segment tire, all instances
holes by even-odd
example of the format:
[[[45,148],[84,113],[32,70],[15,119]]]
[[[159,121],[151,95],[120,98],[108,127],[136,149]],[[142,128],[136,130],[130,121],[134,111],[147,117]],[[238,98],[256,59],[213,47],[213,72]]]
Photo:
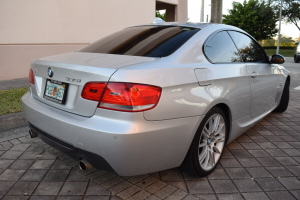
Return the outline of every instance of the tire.
[[[222,109],[218,107],[214,107],[206,115],[202,121],[195,135],[191,145],[187,154],[181,166],[182,170],[194,175],[202,176],[201,177],[209,175],[216,167],[219,162],[223,152],[225,145],[227,137],[228,126],[228,122]]]
[[[300,61],[300,55],[299,58],[296,54],[294,57],[294,61],[295,63],[299,63]]]
[[[279,105],[275,108],[273,112],[282,112],[286,111],[287,108],[289,103],[289,91],[290,81],[291,80],[287,79],[283,90]]]

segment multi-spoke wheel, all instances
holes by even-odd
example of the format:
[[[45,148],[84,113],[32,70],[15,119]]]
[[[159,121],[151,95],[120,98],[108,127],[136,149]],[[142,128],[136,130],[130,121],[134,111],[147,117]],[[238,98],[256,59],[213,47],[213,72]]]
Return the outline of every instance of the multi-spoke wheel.
[[[202,169],[206,171],[213,169],[220,158],[221,155],[225,144],[226,128],[224,119],[222,115],[218,113],[216,113],[209,118],[203,128],[199,142],[199,146],[198,155],[199,163]]]
[[[226,135],[227,127],[227,120],[222,109],[216,107],[209,111],[202,121],[198,130],[194,138],[188,153],[186,157],[182,166],[184,170],[202,176],[206,176],[214,170],[218,163],[221,157],[225,144],[227,133]]]

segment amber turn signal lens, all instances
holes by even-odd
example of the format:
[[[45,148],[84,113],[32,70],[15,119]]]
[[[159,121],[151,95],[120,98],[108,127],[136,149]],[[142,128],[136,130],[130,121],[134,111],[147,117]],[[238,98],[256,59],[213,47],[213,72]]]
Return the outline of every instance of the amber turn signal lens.
[[[31,68],[29,72],[29,78],[28,76],[29,83],[34,84],[35,84],[34,75],[33,71]]]

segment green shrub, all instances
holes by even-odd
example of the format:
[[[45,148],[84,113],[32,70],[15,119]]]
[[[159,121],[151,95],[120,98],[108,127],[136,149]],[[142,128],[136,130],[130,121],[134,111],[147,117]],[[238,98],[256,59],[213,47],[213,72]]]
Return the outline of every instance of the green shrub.
[[[280,49],[292,50],[296,50],[297,46],[280,46]],[[263,46],[264,49],[277,49],[277,46]]]

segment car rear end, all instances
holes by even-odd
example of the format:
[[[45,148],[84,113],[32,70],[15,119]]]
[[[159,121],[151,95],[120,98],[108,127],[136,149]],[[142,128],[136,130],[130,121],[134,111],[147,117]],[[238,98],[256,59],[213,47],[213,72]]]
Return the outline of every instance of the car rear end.
[[[89,152],[99,152],[98,147],[99,143],[88,145],[90,142],[85,143],[89,147],[85,147],[83,142],[79,142],[79,138],[83,132],[88,141],[93,141],[93,130],[98,137],[102,128],[111,123],[108,116],[96,112],[100,106],[109,108],[109,97],[103,96],[106,98],[105,105],[99,103],[102,94],[112,74],[118,69],[116,65],[122,66],[122,63],[129,63],[133,64],[152,61],[156,59],[143,57],[137,58],[130,56],[108,55],[101,55],[85,53],[73,53],[48,57],[33,62],[29,72],[30,91],[22,97],[24,110],[33,135],[38,135],[54,144],[60,149],[69,153],[83,149],[89,149]],[[130,130],[132,117],[124,117],[123,123],[119,122],[115,115],[113,119],[114,124],[109,127],[116,127],[118,123],[118,129],[125,130]],[[91,63],[92,59],[100,59],[106,61],[101,62],[101,66]],[[119,91],[124,89],[124,84],[120,83],[119,85],[113,84],[114,87],[120,87]],[[156,87],[159,89],[155,92],[156,102],[160,94],[160,88]],[[141,105],[149,109],[154,104],[148,105]],[[110,132],[119,132],[112,129]],[[143,85],[143,89],[148,89]],[[124,107],[127,105],[118,105]],[[126,127],[121,128],[123,124]],[[117,116],[123,115],[119,113]]]

